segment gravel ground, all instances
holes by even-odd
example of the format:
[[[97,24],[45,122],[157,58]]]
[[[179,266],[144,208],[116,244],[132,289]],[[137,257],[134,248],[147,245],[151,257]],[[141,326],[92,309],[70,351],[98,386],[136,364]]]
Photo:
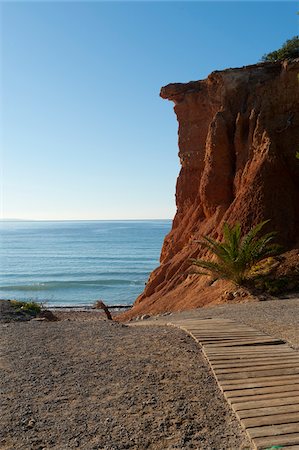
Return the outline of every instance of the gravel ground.
[[[258,302],[233,304],[227,303],[223,305],[202,308],[195,310],[176,313],[162,317],[161,316],[154,319],[150,319],[150,323],[154,320],[159,323],[170,322],[174,319],[179,318],[206,318],[221,317],[231,319],[246,324],[273,336],[279,338],[286,340],[294,349],[299,349],[299,297],[293,298]]]
[[[90,320],[79,320],[76,314],[76,320],[66,319],[56,322],[28,322],[0,324],[1,332],[1,409],[0,448],[13,450],[72,449],[72,448],[106,450],[134,449],[138,450],[149,449],[235,449],[250,448],[245,435],[224,399],[197,344],[181,330],[169,327],[130,327],[102,320],[95,316],[89,315]]]

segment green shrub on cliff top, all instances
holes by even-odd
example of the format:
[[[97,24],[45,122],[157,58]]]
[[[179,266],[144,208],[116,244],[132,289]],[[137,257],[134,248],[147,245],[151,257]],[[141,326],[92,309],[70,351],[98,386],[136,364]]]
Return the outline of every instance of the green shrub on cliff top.
[[[205,270],[199,274],[211,275],[217,279],[226,279],[231,281],[238,285],[242,285],[246,281],[248,273],[253,266],[259,261],[278,252],[279,246],[272,243],[276,233],[272,232],[259,236],[260,232],[268,220],[258,224],[249,231],[246,235],[242,236],[240,223],[231,226],[225,222],[223,229],[223,234],[224,238],[223,242],[218,242],[209,236],[205,236],[203,241],[199,241],[200,245],[208,249],[212,254],[216,256],[216,261],[208,261],[201,259],[191,259],[193,264]]]
[[[293,38],[288,40],[284,43],[280,49],[274,51],[264,55],[262,58],[262,61],[273,61],[271,62],[287,59],[294,59],[299,57],[299,36],[294,36]]]

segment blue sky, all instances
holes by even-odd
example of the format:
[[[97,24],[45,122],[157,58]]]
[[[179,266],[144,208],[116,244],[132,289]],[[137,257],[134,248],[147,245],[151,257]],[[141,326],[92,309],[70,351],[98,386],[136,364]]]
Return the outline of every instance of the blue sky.
[[[159,98],[160,87],[171,82],[183,82],[205,78],[211,71],[256,63],[263,54],[277,48],[287,39],[298,33],[297,2],[48,2],[23,2],[1,2],[1,45],[2,185],[2,217],[29,219],[123,219],[172,218],[175,211],[175,184],[179,169],[177,154],[177,122],[170,103]]]

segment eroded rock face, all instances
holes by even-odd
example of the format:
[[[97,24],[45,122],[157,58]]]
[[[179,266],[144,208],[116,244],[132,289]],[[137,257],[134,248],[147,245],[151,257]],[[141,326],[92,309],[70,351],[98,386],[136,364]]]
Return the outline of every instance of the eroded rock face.
[[[187,83],[169,84],[161,89],[160,97],[173,101],[179,126],[178,137],[181,168],[176,187],[176,198],[177,210],[171,231],[165,239],[161,254],[161,265],[151,275],[143,293],[137,300],[130,315],[192,308],[208,303],[207,278],[188,274],[189,258],[203,254],[195,240],[208,233],[220,239],[224,220],[232,223],[241,222],[244,233],[261,220],[272,219],[267,228],[278,232],[277,239],[288,251],[299,246],[299,160],[294,157],[299,148],[299,95],[298,82],[299,60],[290,62],[266,63],[212,73],[206,80]]]

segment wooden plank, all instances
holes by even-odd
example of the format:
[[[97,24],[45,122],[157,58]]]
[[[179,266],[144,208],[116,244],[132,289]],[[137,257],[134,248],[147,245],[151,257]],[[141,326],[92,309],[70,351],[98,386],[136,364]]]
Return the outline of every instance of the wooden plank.
[[[237,368],[235,369],[242,368],[255,367],[256,370],[260,370],[259,367],[264,367],[268,368],[275,367],[291,367],[292,363],[295,366],[299,364],[299,358],[280,358],[273,361],[273,358],[257,360],[256,359],[244,360],[246,361],[235,360],[228,362],[225,360],[222,362],[213,362],[213,366],[214,370],[219,369],[230,369]]]
[[[238,326],[239,325],[234,322],[227,322],[229,321],[224,322],[219,320],[211,322],[200,322],[199,324],[198,320],[190,321],[192,320],[186,320],[182,321],[177,321],[177,324],[182,327],[186,327],[190,328],[194,326],[198,329],[207,329],[207,330],[215,328],[216,325],[220,325],[222,329],[243,329],[242,325]],[[246,328],[244,325],[244,329],[250,329],[250,327]],[[170,323],[174,324],[174,320]]]
[[[284,346],[275,346],[271,347],[271,349],[263,347],[245,347],[233,348],[235,347],[230,348],[226,348],[210,349],[204,346],[206,353],[212,357],[217,357],[217,356],[221,357],[226,354],[229,358],[230,357],[242,355],[259,355],[263,357],[268,356],[271,354],[279,356],[282,355],[294,355],[294,351],[289,348],[285,348]]]
[[[229,348],[224,348],[213,350],[209,350],[204,346],[206,353],[210,355],[213,358],[219,358],[225,355],[226,356],[232,359],[233,358],[238,359],[240,355],[244,354],[246,356],[270,358],[271,356],[275,357],[288,356],[299,357],[299,353],[289,347],[287,349],[284,345],[279,345],[269,346],[272,348],[268,348],[268,346],[247,347],[241,347],[237,348],[233,347]]]
[[[251,329],[252,331],[252,328],[244,324],[238,323],[234,321],[227,321],[219,320],[202,322],[194,321],[188,320],[190,321],[184,321],[180,322],[182,326],[187,325],[191,326],[192,325],[196,326],[200,328],[205,328],[215,330],[219,330],[219,328],[215,328],[215,325],[221,325],[221,329]]]
[[[289,355],[280,355],[272,356],[272,358],[266,357],[266,358],[261,355],[230,355],[232,356],[227,355],[223,355],[220,357],[213,358],[215,357],[206,354],[210,362],[214,365],[218,365],[222,364],[231,365],[235,363],[237,364],[256,363],[256,364],[263,363],[267,363],[272,364],[270,363],[276,364],[282,361],[290,359],[292,361],[299,361],[298,357],[293,357]]]
[[[232,368],[230,373],[221,373],[218,369],[214,369],[215,372],[219,381],[223,381],[239,379],[243,379],[267,377],[280,376],[295,375],[299,375],[299,367],[291,367],[287,368],[283,368],[263,370],[245,371],[236,371]]]
[[[227,355],[229,354],[214,357],[205,352],[206,356],[213,365],[222,364],[233,364],[234,362],[243,364],[249,362],[250,364],[256,362],[258,363],[263,362],[269,362],[278,363],[282,360],[292,358],[292,361],[295,361],[294,357],[287,354],[285,355],[281,355],[277,354],[276,357],[274,354],[272,358],[266,358],[261,354],[249,354]]]
[[[270,425],[279,425],[286,424],[297,423],[297,426],[299,426],[299,412],[297,411],[298,412],[293,412],[286,414],[278,414],[261,417],[258,417],[242,419],[242,423],[244,424],[246,428],[254,427],[258,427]],[[298,430],[299,432],[299,427]]]
[[[254,442],[258,449],[264,449],[268,447],[285,445],[287,444],[299,444],[299,433],[289,433],[282,435],[278,436],[274,436],[258,437],[254,439]],[[289,450],[291,447],[290,448],[289,445],[285,448],[285,450]]]
[[[183,322],[190,321],[196,321],[196,323],[211,323],[220,321],[224,323],[230,323],[239,325],[240,324],[241,326],[244,324],[236,322],[232,319],[219,317],[215,317],[209,318],[211,317],[201,318],[194,318],[190,317],[188,318],[180,320]]]
[[[253,376],[249,379],[242,373],[232,374],[234,378],[222,379],[220,383],[224,386],[234,384],[242,384],[248,382],[248,383],[259,382],[271,381],[276,382],[284,382],[276,385],[288,384],[292,383],[299,384],[299,376],[297,373],[268,375],[263,376],[257,371],[257,376]],[[227,373],[222,376],[229,376]],[[285,381],[289,381],[287,384]]]
[[[223,337],[230,336],[228,337],[235,336],[268,336],[264,334],[265,333],[254,331],[256,330],[240,330],[232,332],[231,331],[227,331],[221,330],[223,331],[217,331],[207,330],[207,331],[197,328],[192,328],[188,327],[188,331],[194,332],[203,337],[212,337],[225,336]]]
[[[253,370],[258,372],[268,370],[277,370],[281,368],[287,369],[299,367],[299,362],[295,361],[281,361],[279,364],[277,363],[270,364],[266,363],[262,364],[262,362],[258,363],[253,361],[251,362],[245,362],[241,363],[236,366],[234,364],[230,365],[224,365],[213,364],[213,368],[216,372],[220,374],[231,373],[237,373],[253,371]]]
[[[233,347],[246,347],[249,345],[260,345],[264,344],[266,345],[278,342],[267,339],[254,337],[255,338],[221,338],[217,339],[205,338],[204,339],[194,334],[194,337],[200,341],[204,347],[211,348],[228,347],[232,346]]]
[[[293,382],[297,384],[299,383],[299,379],[298,375],[295,374],[293,375],[274,376],[270,377],[260,377],[250,378],[252,379],[248,380],[245,378],[239,378],[231,380],[231,379],[227,380],[223,380],[221,383],[223,387],[227,387],[228,385],[249,384],[271,383],[272,384],[267,384],[264,386],[269,385],[267,386],[283,385],[285,380],[286,381]]]
[[[275,350],[276,349],[280,351],[281,349],[285,349],[289,351],[289,352],[293,352],[296,351],[292,349],[286,344],[282,341],[278,340],[278,344],[276,339],[275,341],[271,341],[269,345],[270,345],[271,349]],[[251,345],[247,345],[247,349],[251,349],[257,351],[262,351],[264,343],[260,346],[253,344],[250,346]],[[211,347],[210,351],[213,352],[217,350],[218,349],[212,348]],[[219,350],[225,351],[226,350],[219,347]],[[238,351],[238,349],[233,349],[230,351]]]
[[[279,352],[284,349],[285,350],[291,353],[295,352],[295,350],[291,349],[287,344],[278,342],[277,345],[274,340],[274,344],[270,343],[270,345],[266,347],[264,343],[260,346],[256,345],[247,345],[246,348],[247,351],[251,350],[257,352],[261,352],[265,350],[267,348],[269,351],[268,347],[271,348],[271,351],[279,351]],[[228,351],[227,349],[224,349],[220,347],[218,349],[219,352],[224,352]],[[239,352],[237,351],[241,349],[235,348],[231,348],[233,349],[229,350],[231,352]],[[217,352],[217,348],[213,348],[215,347],[209,349],[210,352]]]
[[[254,395],[246,395],[239,397],[228,397],[226,396],[228,401],[231,403],[237,403],[249,401],[254,401],[271,399],[280,398],[294,397],[294,395],[299,395],[299,390],[295,391],[292,389],[289,391],[279,392],[275,392],[266,394]]]
[[[194,337],[195,337],[203,343],[203,345],[207,345],[221,343],[228,343],[235,342],[239,343],[240,346],[247,343],[248,342],[253,340],[253,337],[234,337],[236,336],[229,337],[225,337],[221,336],[217,337],[203,337],[194,333],[193,332]],[[268,342],[268,340],[266,339],[261,338],[260,337],[259,342]],[[256,338],[258,337],[254,336],[254,340],[258,339]]]
[[[271,336],[264,333],[250,330],[240,330],[230,331],[232,330],[225,331],[211,332],[211,330],[208,331],[202,330],[198,328],[192,328],[188,327],[188,331],[203,337],[204,338],[224,337],[228,337],[232,338],[237,337],[246,337],[244,338],[256,336],[263,338],[265,338],[278,339]]]
[[[252,364],[259,364],[263,363],[271,365],[274,364],[278,364],[281,362],[299,362],[299,355],[294,355],[287,353],[288,354],[280,353],[282,354],[277,353],[270,356],[269,354],[266,355],[254,354],[236,355],[238,354],[230,355],[221,355],[216,357],[209,355],[209,360],[215,365],[224,365],[228,366],[234,364],[243,365],[247,363]]]
[[[244,382],[239,384],[229,384],[225,385],[221,384],[221,388],[222,388],[224,392],[229,391],[247,389],[254,389],[259,388],[274,387],[283,386],[283,382],[273,381],[267,381],[262,382],[262,381],[257,382],[251,381],[246,382],[248,383]],[[298,381],[294,384],[299,385]]]
[[[256,346],[260,344],[265,345],[268,343],[272,345],[276,343],[279,344],[283,342],[283,341],[275,339],[270,339],[270,337],[267,341],[267,339],[263,340],[254,339],[243,343],[242,347],[249,346]],[[208,349],[212,349],[225,347],[230,346],[239,347],[241,346],[239,341],[231,341],[233,342],[225,343],[219,343],[204,345]]]
[[[249,326],[246,324],[232,320],[227,320],[219,318],[220,319],[214,320],[204,321],[196,319],[192,319],[184,320],[180,321],[181,324],[189,322],[201,327],[203,326],[207,326],[208,327],[215,322],[220,323],[225,327],[244,328],[248,328],[252,330],[253,328]]]
[[[258,365],[256,366],[265,365],[274,365],[286,363],[292,363],[290,362],[298,363],[299,359],[298,358],[294,358],[287,356],[282,356],[275,358],[276,357],[270,358],[265,358],[254,356],[236,358],[236,355],[232,358],[226,357],[222,357],[219,359],[214,359],[210,357],[207,353],[206,356],[209,360],[210,363],[214,366],[224,366],[217,368],[239,367],[246,366],[247,363],[251,366]]]
[[[265,351],[263,355],[263,353],[240,352],[236,354],[222,353],[223,354],[212,355],[203,349],[207,357],[211,363],[215,364],[224,362],[229,363],[232,361],[241,362],[245,362],[248,360],[265,361]],[[284,358],[292,357],[290,353],[273,354],[273,358],[271,358],[274,362]]]
[[[221,386],[224,392],[229,391],[249,389],[263,388],[284,386],[283,379],[282,381],[272,380],[272,381],[268,379],[267,381],[254,381],[253,379],[247,382],[241,379],[242,383],[234,384],[225,384],[221,383]],[[286,380],[288,385],[293,382],[290,380]],[[293,383],[299,386],[299,381],[297,381]]]
[[[221,324],[221,328],[217,327],[219,329],[215,330],[210,328],[199,327],[195,325],[190,325],[192,326],[187,326],[188,330],[191,331],[195,331],[202,334],[207,335],[217,335],[238,334],[243,334],[241,333],[267,336],[268,335],[264,333],[259,331],[248,328],[249,329],[237,328],[235,326],[234,330],[232,327],[226,328],[224,328]]]
[[[287,385],[278,386],[264,387],[247,389],[233,390],[229,391],[229,390],[225,391],[225,396],[228,398],[236,397],[240,397],[240,398],[245,395],[249,396],[250,395],[254,395],[267,394],[283,392],[291,392],[295,394],[296,395],[298,395],[297,391],[299,390],[299,384],[285,384]]]
[[[263,345],[268,342],[269,342],[270,345],[276,345],[274,344],[280,345],[284,345],[284,341],[275,337],[267,336],[252,335],[251,337],[244,338],[244,340],[252,340],[252,346],[256,346],[257,344],[262,343]],[[238,337],[233,340],[238,341]],[[196,334],[196,332],[193,333]],[[221,345],[220,342],[219,345]],[[216,342],[215,345],[217,344]]]
[[[299,400],[299,396],[295,396],[297,397],[283,397],[274,399],[258,400],[247,401],[235,403],[231,402],[234,410],[237,411],[253,409],[261,408],[265,408],[275,406],[281,406],[286,405],[297,404],[298,406]]]
[[[240,339],[254,339],[258,338],[266,340],[267,338],[272,340],[273,339],[278,339],[260,334],[252,333],[238,333],[216,334],[205,334],[201,333],[197,330],[192,330],[188,329],[188,332],[197,337],[201,339],[209,339],[211,340],[220,338],[227,339],[231,339],[235,340]]]
[[[225,341],[237,341],[241,342],[246,340],[255,339],[259,336],[255,335],[229,335],[205,336],[195,332],[193,332],[192,335],[202,342],[206,343],[204,342],[210,341],[215,343]],[[260,339],[263,339],[263,336],[260,336]]]
[[[277,364],[269,365],[263,364],[265,365],[255,365],[255,363],[250,364],[246,363],[245,365],[237,367],[217,367],[217,365],[213,365],[213,368],[217,374],[228,374],[245,372],[245,373],[254,371],[255,372],[275,371],[280,370],[295,369],[299,366],[299,362],[295,362],[291,361],[292,362],[286,362]]]
[[[294,357],[296,356],[289,352],[257,352],[241,351],[234,353],[229,352],[225,352],[214,354],[212,354],[204,349],[207,356],[213,363],[217,363],[219,361],[224,361],[229,362],[234,360],[238,360],[242,362],[248,359],[264,360],[265,358],[269,358],[269,354],[272,354],[272,359],[278,359],[283,358]]]
[[[299,434],[299,422],[294,423],[278,425],[268,426],[264,426],[248,428],[248,432],[249,432],[251,437],[254,438],[259,437],[274,436],[286,434],[297,433]]]
[[[271,355],[275,356],[288,355],[298,356],[298,353],[296,353],[289,348],[287,349],[282,346],[274,346],[269,349],[265,347],[245,347],[233,348],[235,347],[229,348],[209,349],[204,346],[206,353],[213,357],[221,357],[225,355],[231,358],[235,357],[236,358],[243,354],[248,356],[253,355],[267,357]]]
[[[209,323],[218,322],[220,321],[224,323],[229,322],[229,323],[240,324],[231,319],[227,318],[215,317],[209,318],[211,317],[202,318],[198,318],[188,317],[190,318],[180,319],[176,319],[179,320],[181,322],[196,321],[196,323],[205,323],[205,322]],[[240,323],[241,326],[244,324]]]
[[[227,324],[225,325],[221,324],[217,324],[217,326],[198,326],[198,324],[186,324],[185,327],[189,329],[187,330],[197,331],[201,333],[221,334],[234,333],[257,333],[266,335],[266,334],[260,331],[252,329],[253,328],[244,328],[231,325]]]
[[[260,417],[271,415],[279,415],[283,413],[286,413],[295,412],[299,414],[299,402],[298,400],[297,404],[290,404],[279,406],[276,405],[271,407],[266,407],[253,409],[249,409],[238,411],[238,416],[242,419]]]

